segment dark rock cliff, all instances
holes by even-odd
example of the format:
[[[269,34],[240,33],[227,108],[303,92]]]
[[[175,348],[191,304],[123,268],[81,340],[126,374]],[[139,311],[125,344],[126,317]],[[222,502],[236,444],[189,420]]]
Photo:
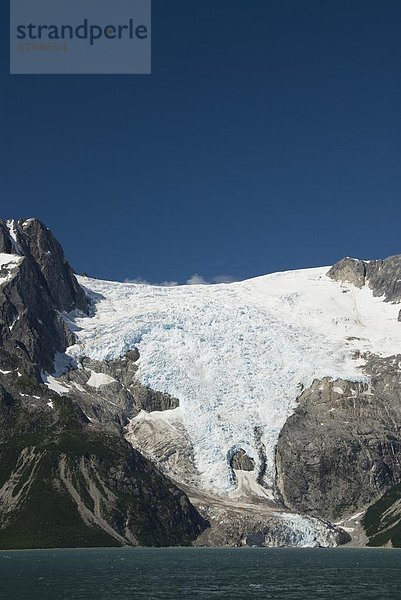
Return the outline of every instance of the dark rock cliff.
[[[47,227],[37,219],[30,219],[8,222],[0,221],[0,252],[15,254],[24,256],[29,265],[30,269],[34,271],[37,280],[47,292],[51,299],[55,308],[61,311],[69,311],[78,309],[88,313],[88,304],[83,289],[79,286],[72,269],[65,257],[61,246]]]
[[[311,387],[303,391],[298,400],[298,406],[281,431],[276,453],[277,463],[277,487],[286,505],[295,510],[333,520],[344,518],[364,509],[379,498],[383,493],[401,480],[401,355],[388,358],[368,356],[364,372],[370,377],[369,382],[363,383],[327,379],[314,381]]]
[[[128,417],[142,406],[159,409],[174,407],[176,400],[147,389],[137,389],[133,378],[137,356],[132,352],[125,362],[90,364],[65,376],[65,380],[76,392],[59,396],[42,383],[41,372],[53,372],[55,355],[62,352],[75,341],[75,336],[66,326],[64,313],[74,310],[88,312],[88,303],[60,246],[46,227],[35,218],[16,222],[0,222],[0,254],[15,257],[8,263],[3,260],[0,275],[0,548],[144,545],[188,545],[207,527],[207,523],[193,507],[184,493],[124,439],[123,427]],[[86,385],[93,368],[99,373],[115,373],[123,382],[109,392],[120,404],[111,401],[95,386]]]
[[[41,222],[35,219],[9,223],[0,222],[0,252],[20,256],[20,263],[11,281],[2,284],[0,279],[0,360],[6,365],[13,364],[22,365],[25,370],[36,369],[52,372],[54,357],[57,352],[62,352],[73,342],[74,336],[67,328],[59,312],[77,309],[87,312],[88,306],[85,294],[78,284],[60,246],[51,233]]]

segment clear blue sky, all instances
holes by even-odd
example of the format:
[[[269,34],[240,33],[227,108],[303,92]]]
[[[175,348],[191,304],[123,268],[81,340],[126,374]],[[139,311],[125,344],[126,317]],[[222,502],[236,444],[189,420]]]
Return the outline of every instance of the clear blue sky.
[[[183,282],[196,272],[209,280],[224,273],[239,279],[278,270],[330,264],[345,255],[369,258],[401,253],[401,8],[400,0],[201,0],[153,0],[153,75],[147,76],[8,76],[8,12],[1,8],[0,110],[1,128],[0,214],[3,218],[36,216],[43,219],[61,241],[74,268],[106,279],[143,278],[155,282],[170,280]]]

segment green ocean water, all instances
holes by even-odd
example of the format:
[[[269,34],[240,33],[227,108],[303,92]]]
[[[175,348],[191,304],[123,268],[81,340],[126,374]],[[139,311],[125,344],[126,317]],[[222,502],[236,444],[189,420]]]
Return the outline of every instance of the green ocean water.
[[[401,600],[401,551],[368,549],[364,550],[348,549],[212,549],[180,548],[176,549],[107,549],[0,552],[0,598],[6,600],[92,600],[214,599],[245,600],[249,598],[262,599],[314,600],[320,599],[361,600]]]

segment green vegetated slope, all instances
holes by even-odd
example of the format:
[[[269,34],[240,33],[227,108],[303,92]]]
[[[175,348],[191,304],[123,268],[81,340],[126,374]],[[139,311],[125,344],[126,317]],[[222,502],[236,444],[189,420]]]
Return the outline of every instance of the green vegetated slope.
[[[0,548],[86,547],[95,546],[146,545],[154,546],[190,544],[206,526],[185,495],[127,443],[122,436],[98,430],[90,424],[83,413],[66,397],[52,397],[53,408],[43,400],[16,400],[5,388],[0,388],[0,425],[4,425],[0,439]]]
[[[378,501],[368,508],[362,522],[369,540],[368,545],[376,547],[390,545],[396,548],[401,548],[401,484],[397,484],[387,491]]]

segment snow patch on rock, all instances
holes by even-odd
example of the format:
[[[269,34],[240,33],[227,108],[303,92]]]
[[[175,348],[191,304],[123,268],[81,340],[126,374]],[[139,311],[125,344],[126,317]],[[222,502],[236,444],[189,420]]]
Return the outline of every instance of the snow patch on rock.
[[[56,378],[46,373],[42,373],[42,380],[45,385],[50,389],[56,392],[57,394],[62,395],[66,393],[69,393],[70,389],[65,385],[61,384]]]
[[[0,285],[8,283],[16,276],[18,267],[24,259],[23,257],[4,253],[0,253]]]
[[[112,377],[106,374],[102,373],[98,373],[92,370],[91,369],[91,374],[89,379],[86,384],[97,389],[103,386],[111,384],[116,382],[116,380]]]

